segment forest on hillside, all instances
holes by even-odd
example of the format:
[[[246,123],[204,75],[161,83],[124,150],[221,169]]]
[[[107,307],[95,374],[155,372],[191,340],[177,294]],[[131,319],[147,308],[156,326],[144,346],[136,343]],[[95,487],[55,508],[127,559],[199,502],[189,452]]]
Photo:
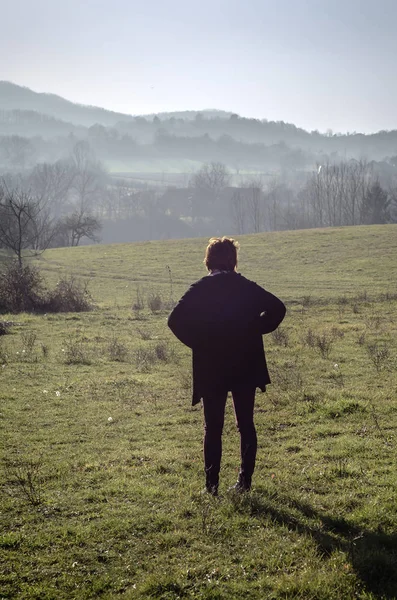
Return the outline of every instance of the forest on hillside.
[[[245,118],[221,111],[190,112],[133,117],[93,107],[84,107],[49,94],[39,94],[6,82],[0,82],[0,245],[10,249],[7,240],[16,236],[15,221],[22,213],[26,221],[25,239],[18,241],[18,249],[73,245],[82,243],[130,241],[219,234],[226,232],[236,234],[275,230],[395,222],[397,218],[397,131],[381,132],[372,135],[308,132],[287,123]]]

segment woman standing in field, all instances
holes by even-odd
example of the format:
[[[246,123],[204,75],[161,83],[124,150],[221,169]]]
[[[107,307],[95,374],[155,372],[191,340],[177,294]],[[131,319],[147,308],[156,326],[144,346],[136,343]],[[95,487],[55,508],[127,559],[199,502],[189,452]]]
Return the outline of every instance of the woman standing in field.
[[[234,489],[241,492],[250,490],[255,464],[257,445],[256,432],[253,419],[256,387],[264,391],[270,382],[261,335],[275,330],[284,318],[286,310],[282,301],[236,271],[238,243],[229,237],[210,238],[206,251],[204,262],[210,274],[192,285],[169,316],[168,325],[178,339],[193,350],[193,406],[203,399],[205,428],[204,443],[204,459],[207,491],[216,496],[218,492],[219,477],[222,449],[222,434],[226,401],[228,392],[232,393],[237,426],[240,434],[241,463],[239,477]]]

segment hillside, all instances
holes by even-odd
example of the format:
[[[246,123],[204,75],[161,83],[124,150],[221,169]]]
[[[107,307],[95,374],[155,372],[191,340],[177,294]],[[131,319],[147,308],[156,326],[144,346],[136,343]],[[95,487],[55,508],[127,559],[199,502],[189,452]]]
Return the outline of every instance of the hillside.
[[[2,598],[61,600],[99,598],[127,600],[242,600],[309,600],[395,600],[397,587],[397,474],[395,466],[397,431],[397,225],[262,234],[241,237],[240,270],[286,300],[287,316],[280,328],[264,338],[272,385],[256,397],[255,420],[258,437],[258,453],[252,491],[242,495],[227,490],[236,480],[239,462],[239,441],[231,400],[226,407],[219,498],[201,493],[204,485],[202,457],[203,413],[201,406],[191,407],[191,351],[174,339],[166,324],[170,308],[191,282],[206,273],[202,264],[206,240],[200,239],[49,250],[35,261],[51,284],[67,273],[87,279],[96,303],[92,311],[77,313],[2,315],[2,319],[12,324],[9,333],[0,337],[0,515],[0,588]]]
[[[376,226],[364,226],[256,234],[237,237],[241,244],[239,268],[243,273],[289,300],[296,300],[309,295],[314,299],[336,298],[340,296],[366,292],[372,295],[394,290],[397,279],[397,224]],[[131,301],[131,290],[137,284],[154,286],[169,291],[169,277],[166,266],[171,268],[175,291],[179,293],[193,281],[206,274],[202,262],[206,239],[188,239],[184,240],[154,241],[132,244],[119,244],[48,250],[38,261],[42,269],[51,276],[73,269],[74,274],[90,279],[94,295],[107,303],[117,301],[118,305],[128,305]]]
[[[9,111],[32,111],[53,117],[62,121],[66,121],[66,125],[74,124],[89,127],[97,123],[109,127],[113,126],[120,122],[130,121],[133,117],[127,114],[116,112],[95,106],[89,106],[76,103],[54,94],[36,92],[26,87],[6,81],[0,81],[0,110]],[[161,119],[175,118],[193,120],[199,111],[179,111],[146,115],[151,121],[156,115]],[[213,109],[204,109],[203,114],[208,118],[229,118],[231,114],[226,112]]]
[[[27,111],[35,111],[77,125],[82,125],[88,127],[97,123],[107,126],[112,126],[121,121],[131,119],[131,116],[107,110],[102,108],[77,104],[56,95],[48,93],[41,93],[35,92],[29,88],[20,86],[7,81],[0,81],[0,110],[13,110],[17,109]]]
[[[80,136],[89,138],[100,159],[119,165],[115,170],[129,170],[121,166],[134,162],[138,171],[140,162],[153,165],[160,158],[169,169],[171,160],[178,162],[180,171],[185,160],[190,160],[197,164],[211,160],[223,162],[233,169],[263,171],[268,169],[277,170],[303,171],[319,162],[353,158],[380,161],[388,160],[397,155],[397,131],[381,131],[370,136],[355,132],[343,134],[324,134],[317,131],[309,132],[290,123],[261,119],[248,118],[220,110],[184,111],[135,116],[118,113],[97,107],[80,105],[53,94],[39,93],[3,80],[0,84],[0,121],[4,121],[1,131],[6,134],[57,136],[73,131],[73,127],[90,128],[97,123],[93,131],[77,131]],[[48,121],[48,117],[57,119],[57,123]],[[38,151],[42,158],[44,146]]]

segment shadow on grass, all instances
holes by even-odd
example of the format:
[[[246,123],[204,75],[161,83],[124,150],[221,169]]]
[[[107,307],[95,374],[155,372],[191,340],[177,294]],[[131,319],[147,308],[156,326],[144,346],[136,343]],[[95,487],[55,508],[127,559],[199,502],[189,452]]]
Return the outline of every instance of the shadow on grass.
[[[349,522],[342,517],[338,518],[332,517],[315,510],[308,504],[288,498],[257,491],[250,495],[235,499],[235,506],[237,510],[249,511],[251,515],[258,518],[264,517],[304,536],[309,536],[316,542],[320,555],[329,556],[334,550],[343,550],[350,559],[353,569],[365,590],[380,599],[395,599],[397,595],[397,534],[387,534],[381,531],[374,531],[363,529]],[[278,507],[279,503],[283,508]]]

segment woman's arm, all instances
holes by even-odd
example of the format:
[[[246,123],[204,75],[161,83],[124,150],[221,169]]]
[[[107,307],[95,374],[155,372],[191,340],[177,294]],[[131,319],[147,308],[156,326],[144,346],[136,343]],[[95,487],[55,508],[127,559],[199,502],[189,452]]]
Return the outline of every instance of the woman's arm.
[[[260,330],[262,334],[266,334],[272,332],[280,325],[284,318],[286,313],[286,307],[282,301],[274,295],[260,287],[261,291],[260,298]]]
[[[197,299],[198,295],[197,284],[193,284],[183,296],[174,308],[168,318],[168,326],[176,337],[184,344],[191,348],[196,345],[200,335],[197,316]]]

